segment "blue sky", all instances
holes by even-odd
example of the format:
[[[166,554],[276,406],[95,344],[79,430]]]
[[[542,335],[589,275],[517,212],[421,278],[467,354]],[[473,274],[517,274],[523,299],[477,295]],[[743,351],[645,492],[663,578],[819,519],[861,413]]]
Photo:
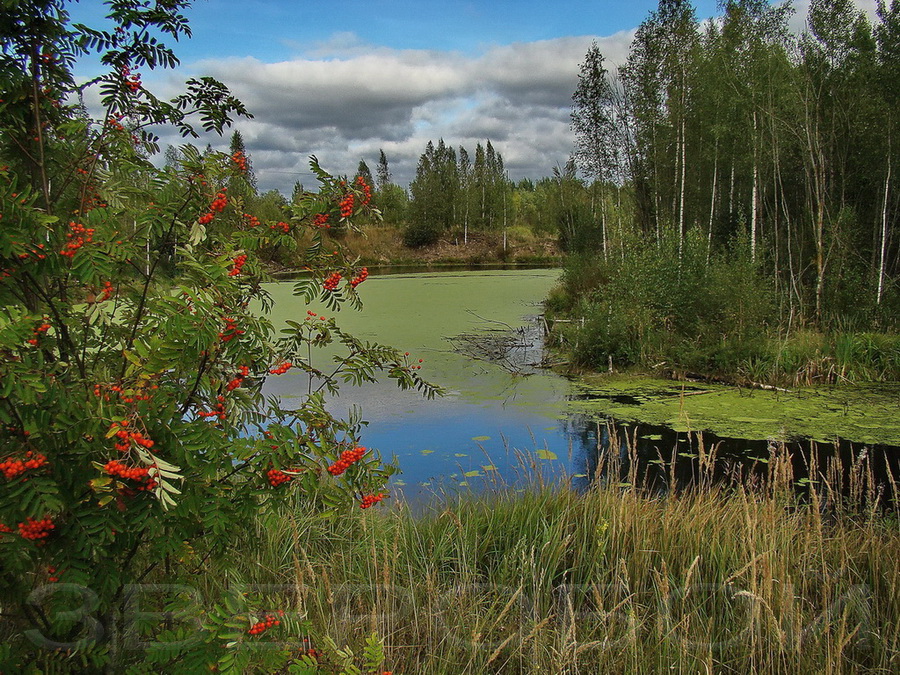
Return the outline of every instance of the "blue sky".
[[[477,2],[454,0],[344,0],[340,2],[321,0],[197,0],[187,13],[195,38],[178,50],[184,59],[191,59],[237,56],[253,56],[265,60],[284,60],[308,50],[338,34],[351,33],[365,43],[399,49],[434,49],[474,53],[488,46],[580,35],[608,35],[636,27],[657,4],[654,0],[619,1],[615,0],[498,0]],[[81,0],[72,15],[94,21],[105,14],[102,2],[95,0]],[[698,18],[707,18],[716,14],[716,0],[695,0]]]
[[[307,159],[314,153],[331,172],[352,174],[362,158],[373,168],[384,149],[396,183],[406,186],[429,139],[474,151],[475,145],[489,140],[503,156],[511,179],[540,178],[565,162],[574,147],[569,114],[579,66],[593,39],[598,41],[610,70],[624,62],[635,29],[657,5],[656,0],[515,0],[469,1],[397,0],[197,0],[186,12],[194,38],[175,46],[182,65],[174,71],[143,73],[144,84],[163,96],[175,96],[186,78],[208,74],[226,83],[256,117],[235,124],[243,135],[261,188],[289,193],[296,180],[312,186]],[[97,26],[106,12],[101,0],[83,0],[71,9],[74,20]],[[717,15],[716,0],[693,0],[699,20]],[[791,0],[798,10],[792,26],[800,31],[808,0]],[[229,140],[212,137],[197,142],[225,150]],[[871,15],[876,0],[854,0]],[[179,136],[163,134],[163,143],[181,144]],[[78,72],[87,78],[90,65]]]

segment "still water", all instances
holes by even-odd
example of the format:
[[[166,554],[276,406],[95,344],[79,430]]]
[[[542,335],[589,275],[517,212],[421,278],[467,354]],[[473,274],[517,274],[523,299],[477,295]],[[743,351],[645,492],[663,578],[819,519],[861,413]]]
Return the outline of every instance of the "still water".
[[[522,485],[535,479],[568,481],[581,488],[596,479],[617,482],[638,479],[653,489],[664,490],[694,482],[701,472],[701,456],[713,449],[717,455],[708,475],[723,478],[765,474],[773,447],[786,439],[797,484],[809,483],[809,461],[814,457],[824,468],[830,456],[839,456],[849,465],[862,457],[872,461],[875,480],[883,485],[900,472],[900,389],[879,393],[856,411],[847,403],[836,404],[823,393],[788,395],[769,392],[734,392],[734,388],[627,379],[606,386],[625,391],[598,391],[539,367],[543,353],[540,303],[559,278],[559,269],[510,270],[402,273],[371,276],[360,289],[365,308],[358,312],[346,307],[335,315],[341,328],[362,339],[388,345],[409,353],[414,364],[422,359],[421,376],[445,389],[446,395],[430,400],[385,381],[357,387],[346,384],[328,406],[334,415],[346,415],[356,407],[366,422],[360,442],[401,468],[391,481],[392,496],[418,506],[442,494],[481,490],[492,484]],[[303,320],[307,310],[333,315],[321,305],[308,306],[292,293],[292,282],[279,282],[267,287],[274,301],[273,321],[278,329],[288,320]],[[286,400],[305,396],[310,384],[305,374],[293,371],[267,380],[264,392]],[[332,355],[323,352],[312,365],[325,369]],[[818,441],[797,440],[796,436],[818,436]],[[820,419],[814,433],[809,420]]]
[[[541,311],[540,303],[558,279],[558,269],[532,269],[373,275],[359,288],[365,307],[359,312],[346,307],[335,315],[340,326],[361,339],[374,341],[408,351],[413,362],[423,359],[420,375],[445,389],[445,395],[428,401],[416,392],[402,391],[388,381],[358,387],[345,385],[329,406],[332,414],[345,414],[356,405],[367,422],[360,441],[400,467],[401,473],[392,477],[392,490],[407,501],[418,502],[436,493],[470,489],[477,490],[494,481],[517,482],[525,466],[543,466],[548,473],[565,470],[573,441],[563,412],[571,384],[552,372],[537,368],[541,359],[540,324],[535,322]],[[303,317],[308,309],[333,316],[321,306],[309,307],[292,295],[293,284],[284,282],[267,287],[275,302],[274,323]],[[265,392],[287,400],[304,396],[309,384],[304,374],[293,371],[267,380]],[[501,348],[506,358],[493,358]],[[320,364],[324,366],[329,355],[322,355]],[[478,351],[491,346],[491,354]]]

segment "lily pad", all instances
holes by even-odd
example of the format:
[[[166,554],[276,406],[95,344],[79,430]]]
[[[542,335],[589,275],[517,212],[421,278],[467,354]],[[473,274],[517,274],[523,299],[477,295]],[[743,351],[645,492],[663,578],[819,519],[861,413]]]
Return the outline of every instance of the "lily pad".
[[[473,470],[464,473],[465,478],[466,477],[476,477],[484,475],[478,470]]]
[[[453,456],[458,458],[467,457],[468,455],[464,453],[455,453]]]
[[[472,440],[478,442],[486,441],[491,439],[491,437],[489,436],[475,436],[477,437],[472,437]]]
[[[536,452],[538,458],[545,460],[555,460],[558,458],[556,454],[549,450],[545,449],[538,449]]]
[[[420,451],[420,454],[428,456],[427,455],[434,453],[434,450],[428,449],[424,449]]]
[[[486,472],[493,471],[497,471],[496,467],[492,465],[482,465],[482,470]]]

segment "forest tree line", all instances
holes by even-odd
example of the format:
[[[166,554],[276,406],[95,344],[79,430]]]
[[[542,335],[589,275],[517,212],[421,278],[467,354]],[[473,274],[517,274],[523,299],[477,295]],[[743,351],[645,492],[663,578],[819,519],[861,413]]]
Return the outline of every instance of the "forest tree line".
[[[588,228],[571,226],[578,235],[560,287],[547,302],[551,314],[580,319],[580,323],[559,324],[556,335],[577,364],[604,369],[631,365],[755,382],[802,384],[900,378],[900,294],[897,108],[900,86],[900,2],[879,3],[874,24],[849,0],[811,0],[804,32],[790,31],[791,6],[758,0],[726,0],[721,17],[701,23],[688,0],[663,0],[638,28],[625,63],[609,67],[595,42],[581,66],[572,115],[576,141],[575,158],[591,195]]]
[[[501,154],[489,140],[470,151],[441,140],[427,142],[408,190],[392,182],[387,158],[382,150],[374,173],[363,160],[356,172],[376,187],[375,200],[388,224],[402,226],[406,244],[419,247],[448,236],[464,244],[471,232],[520,229],[557,236],[565,251],[623,255],[631,247],[673,245],[680,261],[687,245],[701,246],[708,262],[716,250],[745,244],[747,256],[766,278],[778,308],[777,322],[825,328],[840,321],[857,328],[888,327],[900,307],[897,218],[900,201],[896,112],[900,86],[900,2],[881,3],[874,23],[849,0],[812,0],[804,32],[790,30],[791,6],[758,0],[726,0],[719,18],[700,22],[689,0],[662,0],[638,29],[624,64],[609,65],[595,43],[582,62],[571,116],[577,144],[571,160],[541,180],[510,181]],[[253,197],[272,218],[288,202],[268,193]],[[298,183],[290,201],[297,201],[305,190]]]
[[[805,32],[793,34],[788,25],[792,10],[788,3],[771,5],[764,0],[727,0],[720,18],[701,24],[688,0],[662,0],[637,31],[626,62],[612,75],[595,43],[582,64],[573,112],[578,162],[589,177],[613,190],[625,186],[630,196],[635,230],[657,242],[674,237],[681,258],[690,230],[711,249],[746,237],[750,258],[764,268],[794,314],[819,324],[864,305],[872,320],[887,317],[883,306],[897,307],[898,241],[896,225],[900,195],[898,170],[897,107],[900,97],[900,2],[880,3],[875,24],[849,0],[811,0]],[[616,242],[604,230],[601,246],[606,250]]]

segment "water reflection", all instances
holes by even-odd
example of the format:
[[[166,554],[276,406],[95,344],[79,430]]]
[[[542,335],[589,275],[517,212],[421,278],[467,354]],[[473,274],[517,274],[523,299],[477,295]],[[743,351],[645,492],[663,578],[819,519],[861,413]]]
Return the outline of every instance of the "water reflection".
[[[829,444],[806,439],[781,442],[722,437],[710,432],[680,432],[664,426],[619,422],[610,416],[602,421],[574,413],[568,420],[567,430],[575,450],[571,464],[572,486],[584,491],[594,484],[633,486],[651,494],[663,494],[699,486],[734,487],[738,486],[771,487],[774,483],[789,484],[799,493],[808,494],[811,487],[816,485],[819,497],[827,503],[839,499],[849,500],[860,506],[870,505],[877,501],[888,506],[894,499],[896,477],[900,476],[900,448],[887,445],[854,443],[840,438]]]
[[[524,322],[522,317],[537,312],[536,303],[548,294],[559,275],[555,270],[480,271],[476,272],[435,272],[372,277],[366,284],[364,310],[339,313],[340,326],[361,338],[393,345],[425,360],[422,375],[449,391],[446,397],[431,401],[386,382],[346,387],[328,404],[330,412],[341,417],[357,406],[367,421],[360,441],[398,464],[402,473],[391,480],[390,491],[414,505],[426,504],[445,492],[478,491],[498,484],[518,487],[535,480],[567,482],[585,490],[593,481],[636,484],[656,495],[700,483],[764,482],[780,450],[786,459],[777,465],[800,490],[824,477],[841,486],[837,493],[857,494],[868,500],[889,494],[891,476],[900,476],[900,448],[844,442],[824,445],[801,441],[783,447],[768,442],[675,432],[671,428],[621,422],[569,411],[577,395],[570,381],[541,368],[543,322]],[[274,301],[273,323],[279,328],[311,308],[292,294],[292,283],[276,283],[267,287]],[[305,397],[311,383],[295,370],[266,380],[264,393],[280,397],[288,407],[292,398]],[[641,405],[642,398],[613,393],[609,404]],[[312,363],[318,368],[333,363],[333,354],[325,350]],[[671,395],[684,396],[689,384]],[[840,458],[840,468],[830,458]]]

